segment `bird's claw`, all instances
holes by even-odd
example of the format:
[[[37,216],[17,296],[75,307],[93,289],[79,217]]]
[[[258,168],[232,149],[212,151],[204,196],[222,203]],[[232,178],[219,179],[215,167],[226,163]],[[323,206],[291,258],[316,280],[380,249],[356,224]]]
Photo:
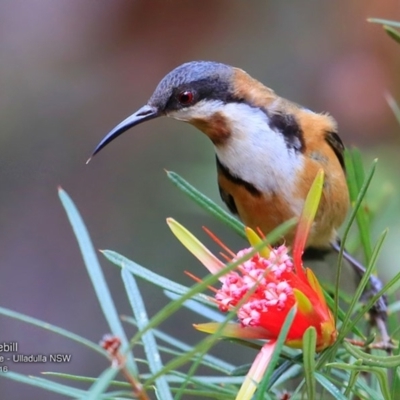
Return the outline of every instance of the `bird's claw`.
[[[384,294],[377,299],[373,306],[369,311],[371,325],[375,325],[380,332],[381,340],[379,343],[389,354],[394,347],[395,347],[388,333],[387,326],[386,326],[388,306],[387,296]],[[377,295],[382,290],[383,286],[382,282],[376,275],[370,275],[369,279],[370,285],[370,289],[365,291],[362,297],[362,301],[366,302],[371,298]],[[345,250],[344,249],[343,256],[352,266],[361,278],[366,271],[365,267]],[[340,253],[341,242],[337,241],[332,244],[333,249]]]
[[[388,302],[386,294],[385,294],[378,298],[369,312],[374,315],[381,317],[385,322],[387,318]],[[379,286],[381,287],[382,285],[379,279],[375,277],[373,277],[380,285],[374,285],[371,278],[371,286],[369,290],[365,290],[361,298],[361,300],[365,303],[370,299],[376,295],[380,291]]]

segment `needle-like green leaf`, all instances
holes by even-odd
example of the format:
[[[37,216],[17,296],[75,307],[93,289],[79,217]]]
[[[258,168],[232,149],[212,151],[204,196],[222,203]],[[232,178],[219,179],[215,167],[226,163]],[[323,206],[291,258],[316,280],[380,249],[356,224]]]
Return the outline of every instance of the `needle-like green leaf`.
[[[400,33],[399,31],[395,29],[390,26],[386,25],[384,25],[383,28],[389,36],[393,39],[398,43],[400,43]]]
[[[390,27],[400,28],[400,22],[391,20],[376,18],[370,18],[366,20],[369,22],[383,25],[392,26]]]
[[[244,238],[246,238],[245,234],[244,225],[234,217],[223,209],[210,199],[195,188],[180,176],[174,172],[170,171],[166,171],[169,179],[184,193],[196,203],[205,210],[231,228],[237,233]]]
[[[138,286],[133,276],[126,268],[122,268],[121,273],[127,295],[134,315],[138,325],[139,330],[145,328],[149,321],[146,308]],[[150,371],[153,374],[157,374],[163,367],[161,356],[157,346],[156,340],[152,331],[150,330],[145,334],[143,335],[142,339]],[[165,376],[161,376],[155,381],[158,397],[163,400],[172,400],[172,395],[167,381]]]
[[[41,388],[50,392],[61,394],[69,397],[78,398],[82,398],[86,393],[84,390],[78,389],[55,382],[50,381],[46,379],[30,376],[24,375],[13,371],[9,371],[6,373],[2,373],[1,377],[9,379],[16,381],[20,383],[28,384],[35,387]]]
[[[79,343],[92,349],[106,356],[107,355],[106,351],[102,349],[100,345],[67,330],[40,320],[8,309],[0,307],[0,314],[22,321],[30,324],[53,332],[68,338],[69,339]]]
[[[113,334],[119,337],[121,341],[121,351],[126,352],[129,347],[128,341],[118,314],[105,279],[93,245],[87,229],[79,212],[72,200],[66,192],[60,188],[59,191],[59,197],[66,212],[78,242],[85,265],[104,315]],[[131,353],[127,354],[127,367],[136,375],[137,368]]]
[[[96,380],[92,385],[89,390],[86,394],[80,397],[81,400],[98,400],[102,394],[106,391],[109,386],[111,382],[115,377],[119,371],[119,368],[110,367],[104,371]]]
[[[316,395],[315,363],[316,343],[316,332],[315,328],[311,326],[306,331],[303,336],[303,353],[304,371],[306,386],[307,394],[309,399],[314,399]]]

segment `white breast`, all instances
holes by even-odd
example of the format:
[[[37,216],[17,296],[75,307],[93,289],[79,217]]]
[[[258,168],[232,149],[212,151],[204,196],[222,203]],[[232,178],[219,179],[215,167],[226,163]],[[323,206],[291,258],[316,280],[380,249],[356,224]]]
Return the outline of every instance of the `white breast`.
[[[224,103],[218,100],[203,100],[191,107],[171,112],[167,115],[179,120],[188,121],[195,118],[200,119],[207,119],[216,112],[222,114],[229,123],[231,132],[230,138],[222,144],[214,147],[219,159],[229,170],[232,174],[252,184],[262,192],[268,193],[283,189],[289,196],[294,183],[296,172],[301,168],[303,160],[302,156],[296,153],[294,149],[288,148],[282,134],[271,129],[268,123],[268,116],[261,110],[244,103]]]
[[[302,166],[302,158],[294,149],[288,148],[282,134],[271,129],[268,123],[268,116],[260,109],[251,107],[243,103],[230,103],[224,105],[221,111],[230,122],[232,133],[231,137],[221,146],[216,146],[216,152],[221,162],[235,175],[252,184],[264,193],[283,190],[287,193],[293,186],[296,173]]]

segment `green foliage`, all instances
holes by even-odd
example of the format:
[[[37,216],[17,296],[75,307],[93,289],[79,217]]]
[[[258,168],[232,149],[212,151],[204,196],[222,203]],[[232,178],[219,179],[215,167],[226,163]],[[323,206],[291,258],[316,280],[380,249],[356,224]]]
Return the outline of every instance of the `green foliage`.
[[[119,268],[133,315],[123,319],[137,326],[137,333],[128,340],[108,289],[90,238],[78,211],[72,201],[65,192],[61,191],[60,196],[78,241],[89,275],[111,331],[126,342],[121,351],[127,359],[127,369],[137,382],[141,383],[146,393],[159,399],[180,399],[190,395],[213,399],[234,399],[240,385],[249,367],[239,368],[209,354],[210,350],[221,337],[221,330],[212,335],[208,335],[195,346],[190,346],[160,331],[159,325],[183,306],[201,314],[206,311],[218,315],[224,325],[234,317],[233,311],[223,318],[202,294],[211,285],[215,284],[218,278],[250,257],[251,253],[234,263],[230,264],[220,273],[206,277],[199,283],[190,288],[163,277],[112,251],[103,251],[104,256]],[[275,399],[294,376],[304,377],[294,389],[293,398],[324,398],[328,393],[331,398],[348,399],[355,395],[362,399],[394,399],[399,387],[399,377],[396,369],[400,366],[400,356],[398,352],[392,356],[357,347],[344,340],[349,337],[366,340],[357,324],[372,305],[377,296],[364,306],[359,307],[359,300],[371,274],[374,270],[386,231],[373,246],[369,233],[371,222],[365,198],[368,186],[374,174],[376,162],[365,176],[358,151],[346,154],[346,163],[349,174],[349,188],[354,207],[353,212],[345,231],[346,239],[351,224],[356,220],[365,256],[368,260],[367,272],[351,300],[347,312],[338,308],[339,326],[339,337],[336,343],[321,354],[315,354],[315,330],[308,330],[304,338],[303,352],[283,347],[285,332],[290,326],[292,315],[282,329],[280,343],[255,395],[255,399]],[[29,377],[14,373],[2,374],[7,378],[42,388],[52,392],[84,399],[102,399],[133,398],[133,391],[129,383],[117,376],[120,369],[118,365],[112,365],[96,378],[46,372],[46,378]],[[172,300],[152,318],[148,316],[140,291],[138,279],[150,282],[168,293]],[[202,195],[175,173],[170,172],[168,177],[207,211],[232,227],[236,233],[240,225],[232,225],[229,219],[225,219],[225,212]],[[52,331],[107,356],[106,352],[98,345],[68,331],[0,307],[0,313]],[[141,372],[134,361],[134,346],[143,346],[145,351],[147,372]],[[280,236],[294,225],[292,221],[271,234],[261,245]],[[248,346],[258,349],[261,343],[243,340],[231,342],[232,346]],[[362,371],[376,378],[376,385],[370,388]],[[399,275],[385,286],[383,293],[399,284]],[[87,382],[87,390],[74,388],[74,382]],[[211,372],[206,376],[198,375],[198,367],[206,368]],[[184,365],[189,365],[186,374],[177,370]],[[52,381],[52,377],[65,380],[66,385]],[[388,369],[395,371],[392,381],[388,379]],[[167,353],[171,359],[166,365],[162,360]],[[338,297],[345,299],[337,290]]]
[[[170,180],[184,193],[197,204],[216,218],[231,228],[237,233],[244,238],[246,238],[244,231],[244,225],[234,217],[220,207],[214,202],[199,191],[177,174],[171,171],[167,171],[167,175]]]
[[[357,149],[350,151],[345,151],[345,157],[347,177],[350,197],[350,200],[354,206],[350,217],[350,221],[345,230],[343,238],[343,242],[346,241],[349,230],[355,216],[356,219],[360,237],[366,261],[369,262],[371,257],[372,249],[370,234],[371,228],[371,224],[369,212],[364,199],[369,186],[376,169],[377,159],[375,159],[366,179],[360,153]]]
[[[316,385],[315,366],[316,368],[315,359],[315,351],[317,339],[316,332],[314,327],[309,327],[303,337],[303,354],[304,372],[306,387],[307,394],[308,398],[312,399],[316,397]]]

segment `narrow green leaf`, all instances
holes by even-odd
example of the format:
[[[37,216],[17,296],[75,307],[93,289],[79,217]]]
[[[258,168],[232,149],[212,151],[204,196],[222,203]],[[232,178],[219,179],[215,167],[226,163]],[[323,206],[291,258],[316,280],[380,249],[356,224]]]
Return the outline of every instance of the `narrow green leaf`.
[[[365,380],[363,376],[361,376],[356,380],[356,384],[354,389],[354,393],[360,397],[360,400],[381,400],[382,398],[381,394],[379,390],[377,391],[371,387],[370,382]],[[343,382],[349,382],[351,373],[354,372],[360,373],[360,371],[355,369],[349,371],[342,369],[330,368],[330,377],[335,378],[338,383],[338,386],[343,386]],[[358,366],[358,361],[355,361],[353,365]],[[346,397],[346,399],[352,399],[352,397]]]
[[[245,234],[244,225],[234,217],[230,214],[224,210],[214,202],[199,191],[191,185],[184,179],[174,172],[170,171],[166,171],[169,179],[184,193],[197,203],[201,207],[209,213],[225,224],[231,228],[237,233],[244,238],[246,238]]]
[[[355,307],[362,295],[371,275],[375,269],[376,263],[382,246],[387,234],[387,231],[384,231],[380,236],[374,249],[372,255],[371,260],[359,284],[353,297],[352,301],[349,306],[346,316],[342,324],[338,338],[339,343],[352,329],[348,326],[351,324],[352,314]]]
[[[325,365],[326,367],[343,369],[350,371],[363,371],[367,373],[372,373],[377,377],[382,394],[385,400],[392,400],[389,387],[387,371],[383,368],[373,367],[362,365],[349,364],[345,363],[333,362],[335,363],[330,363]]]
[[[378,379],[380,388],[384,399],[387,400],[395,400],[391,398],[390,390],[388,380],[388,376],[387,371],[381,368],[370,367],[375,369],[371,371]]]
[[[309,399],[314,399],[316,395],[315,365],[315,361],[316,339],[316,331],[314,327],[310,326],[306,331],[303,336],[303,352],[304,372],[306,385],[307,395]]]
[[[288,333],[292,324],[297,311],[296,305],[295,307],[294,305],[287,315],[283,324],[276,343],[275,351],[268,366],[260,383],[257,390],[255,400],[264,400],[264,394],[268,391],[270,379],[274,371],[276,365],[279,359],[279,356],[283,347]]]
[[[276,367],[269,381],[268,390],[273,386],[278,386],[284,384],[288,380],[297,376],[303,371],[303,354],[298,354],[297,356],[293,356],[288,360],[286,360]]]
[[[198,390],[197,395],[202,396],[203,392],[205,393],[210,392],[214,394],[213,398],[217,398],[218,394],[222,398],[227,395],[230,400],[232,399],[236,389],[236,385],[242,381],[238,379],[230,380],[226,380],[222,376],[222,381],[217,379],[219,378],[216,376],[212,377],[207,377],[205,380],[198,376],[194,376],[189,379],[189,384],[194,388]],[[175,371],[174,373],[180,378],[179,383],[186,382],[188,377],[187,374]],[[183,395],[188,395],[192,391],[189,389],[184,389]],[[178,393],[178,389],[173,389]],[[176,396],[173,400],[178,400]],[[159,400],[163,400],[162,398]]]
[[[315,378],[332,396],[337,400],[348,400],[348,398],[344,396],[339,388],[337,387],[331,382],[325,376],[318,372],[315,372]],[[310,398],[310,399],[314,399],[317,397],[312,397],[314,398]]]
[[[101,346],[83,337],[64,329],[40,320],[5,308],[0,307],[0,314],[7,316],[44,329],[51,331],[83,345],[90,348],[95,351],[104,355],[107,356],[106,351],[101,348]]]
[[[355,170],[358,187],[360,191],[365,181],[365,173],[363,159],[361,151],[359,148],[353,148],[351,151],[353,158],[353,162]]]
[[[371,18],[367,19],[368,22],[380,24],[389,26],[397,28],[400,28],[400,22],[396,21],[389,20],[385,19],[375,18]]]
[[[97,378],[96,377],[92,377],[77,375],[68,374],[64,373],[52,372],[47,371],[40,374],[44,375],[78,382],[82,382],[90,384],[94,384],[97,380]],[[114,380],[110,382],[110,386],[115,386],[123,388],[131,388],[131,384],[125,381],[118,381]]]
[[[138,286],[133,276],[126,268],[122,268],[121,273],[127,295],[134,315],[138,325],[139,330],[143,329],[149,322],[145,305]],[[145,334],[143,335],[142,340],[150,371],[152,374],[156,374],[161,370],[163,366],[160,353],[157,346],[156,340],[151,329]],[[172,395],[165,376],[161,376],[155,381],[158,397],[164,400],[173,400]]]
[[[8,373],[1,373],[0,376],[1,377],[9,379],[36,387],[55,393],[61,394],[70,397],[77,398],[81,398],[86,392],[82,390],[74,388],[69,386],[54,382],[41,378],[30,376],[25,375],[11,371],[6,372]]]
[[[222,323],[220,328],[216,332],[211,335],[207,335],[203,340],[193,347],[187,352],[178,357],[175,358],[166,364],[159,372],[148,379],[144,384],[146,387],[152,384],[158,377],[169,373],[173,373],[181,366],[193,360],[192,366],[187,373],[183,382],[184,386],[188,384],[192,378],[202,359],[208,352],[211,348],[221,337],[225,326],[229,321],[233,319],[236,313],[235,311],[230,311],[227,315],[226,320]],[[179,393],[183,391],[182,385],[178,392]],[[148,326],[153,322],[151,321]]]
[[[119,372],[119,368],[110,367],[103,372],[96,380],[85,395],[79,398],[83,400],[98,400],[101,396],[107,389],[110,385],[111,382]]]
[[[123,390],[115,390],[113,391],[108,391],[104,393],[105,394],[101,396],[101,399],[108,400],[125,400],[131,398],[132,398],[132,393],[131,391]]]
[[[218,328],[213,332],[211,336],[206,337],[201,343],[197,345],[185,355],[178,359],[174,360],[174,363],[179,363],[190,354],[198,354],[186,375],[185,380],[177,392],[174,400],[180,400],[183,395],[187,393],[187,385],[193,384],[195,378],[195,374],[202,361],[206,356],[211,347],[223,336],[226,327],[232,319],[236,317],[238,309],[245,303],[252,294],[256,287],[254,286],[233,309],[227,313],[225,319],[220,323]],[[260,245],[256,245],[255,248],[264,248],[265,243],[260,243]],[[165,369],[171,371],[172,363],[170,363]],[[221,389],[214,386],[214,390],[220,393]]]
[[[181,385],[178,389],[175,395],[174,400],[181,400],[183,395],[185,395],[187,390],[188,385],[193,384],[195,380],[194,377],[195,373],[201,364],[202,358],[206,353],[208,349],[202,349],[199,355],[195,357],[190,368],[185,377]],[[210,388],[212,388],[215,393],[216,391],[221,392],[216,385],[206,385]],[[207,348],[211,348],[211,341],[209,347]],[[160,400],[164,400],[161,397]]]
[[[338,304],[339,298],[338,293],[340,285],[340,280],[343,258],[344,247],[350,231],[350,229],[357,215],[361,205],[371,181],[375,171],[377,160],[374,160],[370,170],[357,196],[357,198],[352,210],[350,217],[345,229],[342,240],[342,244],[340,250],[338,260],[338,265],[335,283],[335,304],[334,311],[335,321],[337,318],[338,308]],[[351,163],[350,154],[345,151],[346,167],[353,168],[353,164]],[[354,182],[357,180],[354,177],[353,180],[348,180],[349,185],[349,189],[354,186]],[[350,162],[346,161],[350,159]]]
[[[364,169],[360,151],[357,149],[353,149],[350,151],[346,151],[345,155],[346,161],[346,168],[348,167],[347,179],[349,188],[350,197],[352,203],[356,202],[366,180],[365,179]],[[356,216],[360,239],[363,247],[366,262],[369,263],[372,251],[372,247],[370,235],[371,230],[370,223],[370,217],[364,205],[361,205],[358,210]],[[367,175],[372,177],[374,174],[377,160],[375,160],[372,166],[372,174]]]
[[[197,375],[193,377],[199,382],[218,384],[227,385],[236,385],[242,383],[242,376],[222,376],[218,375],[208,376],[203,375],[199,376]],[[91,377],[74,375],[62,373],[50,372],[42,372],[42,374],[54,377],[80,382],[93,383],[98,379]],[[173,371],[174,375],[166,375],[166,378],[169,383],[179,383],[183,382],[186,377],[186,374],[180,375],[177,371]],[[131,388],[131,385],[127,382],[113,380],[110,382],[110,386],[114,386],[124,388]],[[140,376],[145,379],[149,379],[151,377],[150,374],[141,374]]]
[[[396,396],[399,392],[400,394],[400,368],[396,368],[396,369],[393,373],[393,375],[391,387],[392,398],[395,399],[395,394]],[[394,354],[395,356],[399,356],[400,354],[400,342],[399,340],[397,347],[397,349],[395,349]]]
[[[390,26],[386,25],[384,25],[383,28],[389,36],[393,39],[398,43],[400,43],[400,32]]]
[[[205,319],[211,321],[217,322],[221,322],[225,319],[225,315],[216,308],[211,308],[210,305],[206,305],[197,301],[198,300],[189,299],[182,305],[186,308],[192,311],[197,314],[201,315]],[[164,291],[164,294],[169,298],[173,300],[178,299],[179,295],[168,291]]]
[[[390,295],[394,294],[398,294],[398,290],[400,289],[400,282],[399,277],[400,273],[397,273],[384,287],[382,290],[383,292],[388,294]]]
[[[384,355],[380,356],[365,352],[359,348],[347,342],[343,342],[344,348],[354,357],[362,361],[363,365],[380,367],[383,368],[395,368],[400,366],[400,355],[392,356]]]
[[[396,397],[400,392],[400,368],[396,368],[396,369],[393,373],[392,383],[391,388],[391,393],[392,399],[395,399]],[[397,350],[397,353],[399,353],[399,350]]]
[[[368,301],[351,320],[351,322],[348,327],[348,330],[352,330],[355,325],[363,318],[366,312],[371,309],[371,308],[381,296],[390,291],[390,289],[394,287],[399,285],[400,281],[400,273],[398,273],[395,277],[388,282],[381,290],[370,299]]]
[[[350,154],[352,164],[354,171],[354,176],[356,183],[356,189],[357,187],[356,195],[352,200],[352,201],[356,201],[357,196],[365,180],[365,175],[362,157],[360,150],[357,148],[353,148],[345,151]]]
[[[221,359],[209,354],[207,354],[203,357],[203,361],[207,364],[204,364],[209,367],[222,372],[226,374],[231,374],[235,367],[231,364]],[[155,329],[154,333],[156,337],[174,347],[182,351],[189,351],[193,347],[159,330]]]
[[[330,309],[334,309],[335,303],[334,299],[332,298],[326,290],[324,290],[324,295],[327,303]],[[365,336],[357,326],[353,326],[352,333],[356,335],[358,337],[364,340],[365,340]],[[338,311],[338,317],[339,321],[344,321],[345,317],[346,317],[346,313],[339,306]],[[339,296],[340,300],[341,296]]]
[[[155,337],[166,343],[170,346],[174,348],[178,349],[178,351],[170,348],[166,349],[159,345],[159,349],[174,355],[182,354],[182,353],[190,350],[194,347],[180,340],[157,329],[153,329]],[[235,366],[221,359],[211,355],[207,354],[203,356],[203,364],[208,367],[212,369],[216,370],[228,375],[232,375],[232,373],[235,369]],[[137,326],[136,322],[133,318],[125,316],[120,317],[125,321]]]
[[[174,293],[181,294],[185,293],[190,289],[185,286],[175,282],[156,273],[142,266],[118,253],[110,250],[101,250],[102,254],[110,261],[117,266],[121,268],[127,268],[131,273],[140,278],[164,289],[164,290],[168,290]]]
[[[351,393],[355,392],[355,387],[357,383],[360,373],[360,371],[354,370],[350,372],[350,377],[345,391],[344,394],[347,397],[345,398],[349,398]],[[353,364],[357,365],[361,365],[362,364],[362,360],[358,360]]]
[[[368,266],[358,286],[351,302],[349,306],[338,335],[336,342],[322,354],[318,361],[317,368],[323,366],[328,360],[332,360],[333,357],[343,340],[349,333],[353,331],[358,321],[364,317],[365,313],[369,311],[378,299],[400,280],[400,273],[392,280],[385,285],[379,293],[373,296],[358,312],[355,316],[352,315],[357,303],[359,300],[368,282],[376,263],[379,253],[387,232],[385,230],[381,235],[374,249],[370,264]]]
[[[87,271],[91,280],[104,315],[113,334],[119,337],[122,344],[121,351],[126,352],[130,346],[120,320],[102,271],[94,248],[87,229],[79,212],[69,195],[63,190],[59,188],[59,196],[71,224],[82,254]],[[131,353],[127,354],[127,367],[136,374],[137,368]]]

